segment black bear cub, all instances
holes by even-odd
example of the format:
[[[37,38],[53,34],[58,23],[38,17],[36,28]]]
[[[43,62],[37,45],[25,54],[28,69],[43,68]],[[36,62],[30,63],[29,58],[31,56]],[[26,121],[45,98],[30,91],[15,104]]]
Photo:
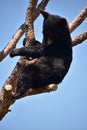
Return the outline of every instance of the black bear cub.
[[[18,79],[16,91],[13,97],[16,98],[17,98],[21,96],[30,88],[39,88],[44,87],[50,84],[58,84],[63,80],[69,69],[70,65],[72,61],[72,46],[70,34],[68,26],[67,21],[66,19],[56,15],[52,15],[44,11],[41,11],[41,15],[42,14],[44,18],[43,25],[43,39],[42,44],[38,44],[38,41],[36,46],[24,47],[22,47],[18,49],[13,50],[10,54],[11,57],[18,56],[18,55],[22,56],[26,56],[30,57],[37,58],[37,61],[33,64],[21,67],[20,74]]]

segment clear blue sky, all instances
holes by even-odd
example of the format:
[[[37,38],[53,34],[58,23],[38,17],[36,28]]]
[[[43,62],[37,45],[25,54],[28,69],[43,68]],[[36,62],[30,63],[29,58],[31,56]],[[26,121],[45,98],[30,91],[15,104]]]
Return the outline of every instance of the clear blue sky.
[[[6,115],[6,117],[0,123],[0,130],[16,130],[20,129],[31,130],[87,130],[87,40],[82,44],[77,46],[73,48],[73,61],[70,69],[69,72],[62,83],[59,86],[58,90],[54,92],[32,96],[19,100],[9,108],[12,110],[12,111]],[[25,15],[28,2],[28,0],[4,0],[0,1],[0,51],[4,48],[18,28],[24,21],[25,19]],[[53,14],[56,14],[61,15],[67,18],[68,22],[72,21],[75,16],[87,5],[87,0],[63,0],[59,1],[55,0],[51,0],[46,8],[47,11]],[[15,65],[17,60],[18,60],[18,57],[12,59],[8,56],[4,61],[0,63],[0,88],[1,88],[4,82],[9,75],[11,71]],[[41,41],[42,37],[42,24],[43,18],[40,16],[35,23],[35,34],[37,39]],[[87,29],[87,20],[85,20],[81,26],[72,33],[72,37],[77,35]],[[18,47],[22,46],[22,43],[23,37],[22,37],[19,42],[17,46]]]

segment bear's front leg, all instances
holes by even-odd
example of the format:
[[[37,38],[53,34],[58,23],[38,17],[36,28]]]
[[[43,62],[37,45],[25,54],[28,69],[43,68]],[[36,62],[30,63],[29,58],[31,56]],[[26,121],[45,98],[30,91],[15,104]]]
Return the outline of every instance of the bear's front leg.
[[[26,47],[22,47],[18,49],[14,49],[10,54],[10,56],[11,58],[15,56],[28,56],[29,55],[28,52],[28,48],[27,47],[25,48]]]

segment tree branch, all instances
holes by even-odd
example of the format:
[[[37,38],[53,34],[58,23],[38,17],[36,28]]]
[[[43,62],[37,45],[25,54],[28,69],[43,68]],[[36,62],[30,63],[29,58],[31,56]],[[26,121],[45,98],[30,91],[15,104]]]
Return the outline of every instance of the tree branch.
[[[82,43],[83,41],[87,39],[87,30],[77,36],[73,38],[72,39],[72,46],[75,46]]]
[[[21,25],[17,32],[16,32],[10,41],[7,45],[0,53],[0,61],[2,61],[11,51],[15,48],[16,44],[24,33],[24,25]]]
[[[71,33],[72,32],[85,20],[86,17],[87,19],[87,7],[86,5],[83,9],[74,19],[69,25],[69,29]]]
[[[86,17],[87,19],[87,6],[85,6],[81,11],[74,19],[69,25],[69,28],[71,34],[85,19]],[[73,38],[72,39],[72,46],[75,46],[82,43],[83,41],[87,39],[87,30],[77,36]]]
[[[37,13],[34,13],[33,20],[35,20],[39,15],[41,10],[44,10],[49,1],[50,0],[42,0],[41,2],[37,7],[35,11]]]
[[[33,17],[34,13],[37,3],[38,0],[30,0],[29,5],[27,9],[25,23],[25,34],[27,41],[26,42],[26,46],[30,46],[28,45],[31,44],[34,42],[35,38],[33,24]]]

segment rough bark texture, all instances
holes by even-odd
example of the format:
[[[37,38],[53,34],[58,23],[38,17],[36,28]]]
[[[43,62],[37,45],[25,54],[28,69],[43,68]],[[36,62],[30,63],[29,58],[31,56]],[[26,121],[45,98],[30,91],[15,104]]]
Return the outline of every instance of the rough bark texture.
[[[25,31],[25,35],[27,39],[30,42],[26,42],[26,46],[29,46],[30,43],[31,45],[34,39],[35,39],[33,25],[34,20],[39,16],[40,12],[40,10],[43,10],[47,4],[49,0],[42,0],[40,4],[39,4],[36,9],[37,1],[39,0],[30,0],[27,10],[26,15],[25,24],[22,24],[18,30],[14,35],[11,40],[7,45],[0,53],[0,61],[1,61],[15,48],[16,44],[21,37],[24,33]],[[20,64],[26,63],[24,61],[25,61],[29,63],[30,64],[34,64],[32,63],[36,61],[36,59],[32,60],[33,61],[28,61],[25,57],[21,57],[19,61],[17,63],[10,75],[5,82],[0,92],[0,120],[2,120],[5,115],[10,111],[9,109],[10,105],[11,105],[16,101],[11,98],[13,93],[14,93],[17,81],[17,77],[19,76],[20,68]],[[87,5],[79,14],[69,25],[70,32],[74,31],[83,21],[87,16]],[[32,95],[38,94],[46,92],[55,91],[57,89],[57,85],[56,84],[52,84],[52,85],[47,86],[43,88],[37,89],[29,89],[21,98]],[[74,46],[81,43],[85,40],[87,39],[87,31],[84,31],[83,33],[73,38],[72,39],[72,46]],[[24,62],[22,63],[21,63],[22,61]]]

